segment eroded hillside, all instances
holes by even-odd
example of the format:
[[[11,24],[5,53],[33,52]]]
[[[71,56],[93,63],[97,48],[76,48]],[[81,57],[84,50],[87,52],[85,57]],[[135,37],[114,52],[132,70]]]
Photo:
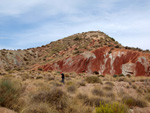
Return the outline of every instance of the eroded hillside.
[[[89,32],[85,32],[76,34],[57,41],[51,43],[41,47],[27,49],[25,50],[19,50],[15,51],[9,50],[1,50],[0,53],[0,62],[1,66],[0,67],[1,69],[10,70],[15,69],[19,70],[23,69],[30,70],[41,70],[45,71],[52,70],[57,70],[67,72],[75,72],[80,73],[84,72],[89,73],[96,73],[105,75],[108,74],[114,75],[115,74],[122,74],[127,75],[127,74],[139,76],[150,76],[150,53],[148,50],[144,51],[138,48],[136,48],[124,47],[112,38],[105,34],[105,33],[98,31],[91,31]]]

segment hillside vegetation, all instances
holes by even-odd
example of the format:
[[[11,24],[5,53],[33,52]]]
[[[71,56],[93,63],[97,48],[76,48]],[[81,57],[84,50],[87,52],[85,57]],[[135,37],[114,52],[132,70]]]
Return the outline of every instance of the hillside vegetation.
[[[65,73],[65,84],[60,83],[61,79],[60,73],[54,71],[50,72],[40,72],[42,71],[34,72],[26,72],[28,71],[22,72],[18,71],[1,76],[0,77],[0,107],[6,108],[14,111],[17,113],[132,113],[131,111],[138,113],[150,113],[150,94],[149,96],[150,90],[149,84],[150,82],[150,78],[144,77],[113,77],[109,75],[104,77],[96,75],[90,74]]]

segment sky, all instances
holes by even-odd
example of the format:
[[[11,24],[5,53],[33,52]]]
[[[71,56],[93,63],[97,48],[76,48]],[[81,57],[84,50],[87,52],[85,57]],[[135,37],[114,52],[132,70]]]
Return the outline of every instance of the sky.
[[[39,47],[43,45],[49,44],[50,42],[58,40],[73,34],[85,32],[90,31],[96,31],[100,30],[116,40],[124,46],[137,47],[144,49],[150,49],[150,0],[0,0],[0,49],[23,49],[35,47]]]

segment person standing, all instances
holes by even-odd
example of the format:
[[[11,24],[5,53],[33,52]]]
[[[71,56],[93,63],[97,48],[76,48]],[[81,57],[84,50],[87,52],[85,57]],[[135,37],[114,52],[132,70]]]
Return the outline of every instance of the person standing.
[[[64,81],[65,77],[63,72],[61,72],[62,77],[61,75],[62,81],[62,83],[66,83]]]

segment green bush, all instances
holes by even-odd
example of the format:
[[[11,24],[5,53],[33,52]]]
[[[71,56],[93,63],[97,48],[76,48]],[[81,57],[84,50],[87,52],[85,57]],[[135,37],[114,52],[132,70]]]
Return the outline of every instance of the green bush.
[[[14,109],[15,104],[19,101],[18,100],[21,90],[21,84],[18,82],[13,81],[9,79],[2,79],[0,82],[0,106],[12,109]]]
[[[111,37],[110,37],[112,41],[115,41],[115,39]]]
[[[81,38],[77,36],[77,37],[74,38],[74,41],[78,41],[82,39]]]
[[[90,76],[86,78],[86,81],[89,83],[101,83],[102,84],[101,78],[100,80],[97,76]]]
[[[114,78],[118,77],[118,75],[113,75]]]
[[[100,104],[100,106],[96,108],[96,113],[128,113],[128,109],[126,105],[118,103],[119,102],[114,102],[116,103],[108,104],[102,104],[104,105]]]

